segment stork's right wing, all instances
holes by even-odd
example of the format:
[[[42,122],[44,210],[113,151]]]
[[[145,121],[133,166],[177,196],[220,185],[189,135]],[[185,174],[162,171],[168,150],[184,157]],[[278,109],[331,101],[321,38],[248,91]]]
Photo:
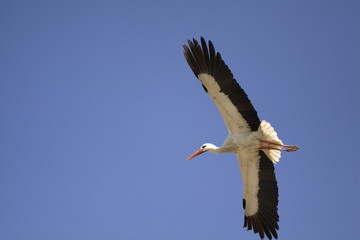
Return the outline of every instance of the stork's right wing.
[[[228,67],[222,59],[220,53],[216,52],[211,41],[209,41],[209,48],[204,40],[201,36],[201,47],[199,44],[194,38],[193,41],[188,41],[189,47],[184,44],[184,55],[190,67],[196,76],[201,82],[205,90],[217,106],[224,120],[229,132],[233,134],[252,131],[257,131],[260,123],[257,113],[247,96],[247,95],[233,77],[233,75]]]

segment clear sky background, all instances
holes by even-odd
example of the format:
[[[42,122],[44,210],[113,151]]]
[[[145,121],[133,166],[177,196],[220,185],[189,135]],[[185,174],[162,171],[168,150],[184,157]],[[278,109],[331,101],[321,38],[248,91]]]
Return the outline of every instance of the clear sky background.
[[[191,1],[0,1],[0,239],[13,240],[78,240],[152,239],[193,240],[197,239],[218,240],[260,239],[257,235],[243,229],[242,182],[235,154],[204,154],[188,162],[184,160],[206,141],[221,145],[228,132],[214,104],[205,93],[184,59],[182,45],[187,39],[204,37],[211,40],[251,99],[261,118],[271,122],[283,142],[300,146],[301,151],[284,154],[276,169],[279,186],[280,239],[354,239],[359,236],[360,219],[359,198],[359,152],[360,13],[359,1],[336,0],[332,1]]]

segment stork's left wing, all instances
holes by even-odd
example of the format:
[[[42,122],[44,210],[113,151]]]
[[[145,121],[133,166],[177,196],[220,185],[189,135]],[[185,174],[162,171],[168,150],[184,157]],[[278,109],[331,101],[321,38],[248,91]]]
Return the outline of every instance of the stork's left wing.
[[[244,132],[257,131],[260,124],[260,121],[254,108],[247,95],[233,77],[233,75],[228,67],[222,59],[220,53],[215,51],[214,47],[211,41],[209,41],[209,46],[207,46],[206,41],[201,36],[201,47],[199,44],[194,38],[193,41],[188,41],[189,47],[183,44],[184,50],[184,55],[190,67],[196,76],[201,82],[205,90],[217,106],[221,114],[228,129],[229,133],[235,134]]]
[[[277,232],[279,229],[278,223],[279,219],[278,210],[278,189],[274,169],[274,165],[262,150],[259,151],[244,151],[237,153],[238,160],[241,170],[244,188],[243,199],[243,206],[245,210],[244,219],[244,226],[249,230],[253,229],[254,233],[259,233],[262,240],[265,235],[270,239],[278,237]]]

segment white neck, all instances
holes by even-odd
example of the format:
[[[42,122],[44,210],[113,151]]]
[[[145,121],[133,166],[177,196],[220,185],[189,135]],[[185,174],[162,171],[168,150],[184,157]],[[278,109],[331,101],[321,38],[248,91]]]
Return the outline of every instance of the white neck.
[[[224,153],[223,149],[220,147],[215,146],[214,144],[208,143],[207,151],[210,152],[218,154]]]

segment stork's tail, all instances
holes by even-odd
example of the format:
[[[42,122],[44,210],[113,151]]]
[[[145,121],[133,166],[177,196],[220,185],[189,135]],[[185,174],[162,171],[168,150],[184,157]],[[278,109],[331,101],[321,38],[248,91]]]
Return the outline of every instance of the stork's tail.
[[[279,139],[276,132],[269,122],[267,122],[264,120],[262,120],[258,130],[258,132],[262,133],[263,138],[262,140],[266,141],[271,142],[278,145],[283,145],[282,141]],[[270,160],[274,163],[280,162],[279,161],[281,157],[281,152],[280,150],[272,149],[263,149],[264,152]]]

